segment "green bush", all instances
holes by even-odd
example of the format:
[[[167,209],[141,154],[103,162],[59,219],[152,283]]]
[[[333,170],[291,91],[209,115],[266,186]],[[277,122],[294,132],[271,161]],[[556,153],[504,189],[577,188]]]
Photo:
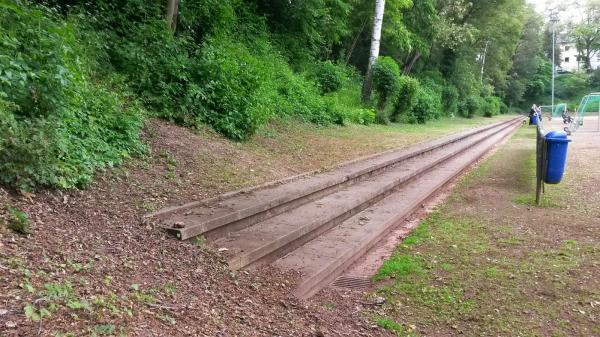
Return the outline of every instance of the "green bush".
[[[331,123],[344,124],[347,117],[342,111],[323,97],[317,83],[293,71],[267,40],[257,39],[250,47],[226,37],[220,36],[209,39],[202,50],[202,56],[198,62],[201,76],[200,93],[200,105],[203,109],[198,118],[228,137],[234,139],[243,140],[253,134],[260,125],[270,118],[278,116],[296,116],[319,125],[326,125]]]
[[[124,5],[111,5],[103,14],[109,24],[121,24],[110,20],[116,16],[132,17],[136,20],[118,29],[119,34],[111,34],[115,51],[111,53],[111,61],[119,71],[129,78],[132,86],[142,98],[147,107],[163,118],[188,126],[206,123],[228,138],[242,140],[251,136],[259,126],[271,118],[279,116],[297,116],[317,124],[344,123],[345,114],[322,98],[321,93],[332,93],[340,89],[344,80],[344,68],[329,62],[323,62],[314,67],[313,80],[292,71],[286,60],[272,44],[272,37],[263,18],[255,13],[252,6],[246,6],[236,1],[211,2],[206,4],[195,2],[181,3],[179,27],[185,27],[180,34],[172,34],[167,28],[155,2],[146,3],[135,0]],[[144,12],[143,16],[137,15],[138,11]]]
[[[338,116],[334,118],[332,114],[336,113],[332,105],[327,103],[323,96],[321,96],[319,89],[314,82],[309,81],[302,76],[295,73],[283,63],[277,64],[277,80],[272,83],[276,88],[276,94],[273,106],[277,116],[296,116],[319,125],[325,125],[330,123],[337,119],[338,123],[343,123]]]
[[[374,88],[378,95],[378,102],[377,107],[378,111],[383,112],[386,104],[390,100],[394,100],[400,88],[400,72],[397,64],[391,57],[383,56],[378,58],[373,66],[372,72]]]
[[[425,86],[420,88],[417,92],[415,99],[415,103],[412,108],[411,113],[412,117],[408,121],[410,122],[422,124],[429,120],[439,118],[441,115],[441,109],[442,107],[440,94],[434,90]]]
[[[584,74],[565,74],[556,78],[555,92],[556,96],[567,99],[571,99],[575,96],[579,96],[587,94],[589,91],[588,83],[589,84],[587,76]]]
[[[399,81],[399,88],[396,100],[395,99],[394,107],[391,118],[394,122],[398,122],[402,113],[409,113],[415,103],[416,94],[420,89],[420,83],[417,79],[407,76],[400,76]]]
[[[446,115],[455,115],[458,111],[458,106],[459,94],[458,89],[453,85],[449,84],[444,86],[442,90],[442,98],[443,108]]]
[[[600,90],[600,68],[598,68],[592,72],[588,80],[589,84],[589,86],[593,88],[593,90]]]
[[[89,34],[81,38],[76,20],[60,21],[51,10],[44,7],[6,6],[0,13],[0,39],[2,45],[0,52],[0,135],[0,182],[26,190],[38,185],[65,188],[85,185],[91,182],[94,172],[104,167],[120,164],[124,158],[142,151],[143,147],[139,139],[139,131],[142,125],[142,116],[134,101],[116,92],[128,92],[115,81],[103,86],[100,81],[92,81],[93,75],[91,70],[96,61],[87,58],[90,54],[86,49],[93,44],[101,44],[100,37]],[[106,85],[119,87],[109,89]]]
[[[509,112],[509,108],[507,104],[502,101],[500,101],[500,113],[503,114],[507,114]]]
[[[484,116],[487,117],[492,117],[499,114],[500,112],[500,107],[501,103],[499,98],[494,96],[488,96],[483,99],[483,103],[481,107]]]
[[[375,122],[376,113],[372,108],[363,106],[360,98],[361,88],[360,78],[353,76],[345,78],[344,82],[341,89],[335,92],[327,94],[323,97],[332,109],[341,113],[344,121],[367,125]]]
[[[114,49],[111,54],[112,63],[119,72],[127,76],[132,87],[141,98],[145,105],[159,116],[171,121],[186,125],[194,125],[196,117],[202,112],[196,99],[198,89],[194,82],[198,79],[197,69],[198,61],[188,56],[188,41],[183,38],[175,38],[167,28],[163,19],[159,18],[136,24],[132,24],[126,36],[114,39]]]
[[[344,74],[342,70],[337,66],[330,61],[325,61],[317,64],[314,71],[316,80],[320,88],[323,93],[329,93],[337,91],[342,88]]]
[[[459,106],[460,106],[460,112],[462,116],[468,118],[472,118],[477,114],[478,114],[480,107],[480,102],[479,97],[473,96],[469,96]]]
[[[240,140],[245,139],[256,131],[257,127],[267,119],[271,113],[268,104],[268,88],[264,84],[266,74],[262,71],[263,63],[242,44],[227,38],[221,38],[210,39],[202,50],[202,54],[199,61],[202,80],[201,97],[202,112],[198,117],[221,133],[230,138]]]

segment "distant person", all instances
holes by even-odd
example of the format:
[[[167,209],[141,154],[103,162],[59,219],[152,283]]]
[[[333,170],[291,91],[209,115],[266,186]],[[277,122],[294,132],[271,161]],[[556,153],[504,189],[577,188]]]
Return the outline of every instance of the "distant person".
[[[562,114],[563,122],[565,124],[570,124],[572,122],[572,118],[567,107],[565,105],[565,107]]]
[[[536,104],[533,104],[530,110],[529,115],[529,125],[532,125],[532,118],[535,114],[536,117],[538,114],[538,108]]]

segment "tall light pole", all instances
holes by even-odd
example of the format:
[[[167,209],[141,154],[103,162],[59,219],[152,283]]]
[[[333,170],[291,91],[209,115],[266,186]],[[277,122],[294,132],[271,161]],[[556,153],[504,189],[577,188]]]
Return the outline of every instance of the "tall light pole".
[[[550,15],[550,21],[552,25],[552,73],[551,96],[551,108],[553,113],[554,111],[554,107],[555,101],[554,103],[555,83],[556,66],[555,59],[555,27],[558,20],[557,12],[553,11]]]

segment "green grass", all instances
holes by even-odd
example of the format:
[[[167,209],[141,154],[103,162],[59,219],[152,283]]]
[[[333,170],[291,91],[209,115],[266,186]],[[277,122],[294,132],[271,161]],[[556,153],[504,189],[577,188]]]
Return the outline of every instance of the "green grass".
[[[378,273],[374,276],[374,280],[380,280],[386,277],[400,277],[411,274],[418,274],[423,273],[423,264],[418,257],[415,257],[407,255],[394,255],[384,263],[384,265],[380,268]]]
[[[324,152],[327,153],[327,148],[314,149],[313,140],[321,140],[320,145],[326,145],[331,142],[347,144],[343,149],[348,155],[347,159],[351,159],[361,154],[378,152],[392,148],[400,147],[457,132],[462,130],[508,119],[515,115],[499,115],[492,118],[477,116],[473,118],[447,117],[429,121],[425,124],[392,123],[388,125],[374,124],[366,125],[351,123],[344,126],[332,125],[320,126],[300,121],[295,118],[280,118],[260,127],[257,132],[256,136],[243,143],[239,143],[239,148],[255,152],[268,157],[276,155],[288,155],[298,153],[309,154],[313,156],[318,156]],[[272,144],[285,144],[284,148],[272,148]]]
[[[562,218],[561,197],[570,193],[569,184],[548,187],[543,206],[548,208],[533,208],[524,212],[513,199],[532,197],[535,180],[531,181],[532,157],[535,132],[524,128],[519,130],[509,144],[515,144],[502,149],[478,168],[466,175],[446,203],[424,220],[396,249],[390,258],[384,262],[373,280],[380,282],[377,293],[387,299],[383,309],[374,320],[376,324],[401,335],[406,326],[415,325],[427,335],[464,335],[468,336],[505,335],[539,336],[543,335],[570,336],[576,331],[585,335],[594,330],[593,323],[580,313],[592,310],[588,303],[591,298],[600,298],[600,293],[590,288],[589,277],[595,273],[600,252],[596,243],[585,243],[572,236],[556,241],[557,228],[566,229],[570,222],[560,225],[555,222]],[[484,198],[476,208],[462,206],[474,201],[473,190],[480,192],[486,188],[495,192],[491,195],[503,203],[486,203]],[[584,279],[588,284],[587,290],[572,291],[584,287]]]
[[[520,194],[513,198],[513,200],[515,203],[533,207],[550,208],[554,208],[559,207],[559,204],[550,199],[546,195],[542,195],[539,206],[536,203],[535,192],[525,194]]]
[[[545,184],[545,190],[540,201],[540,205],[536,205],[535,201],[536,181],[536,153],[535,151],[536,129],[531,127],[522,127],[513,135],[513,140],[524,140],[523,150],[518,152],[519,158],[513,171],[516,182],[515,187],[518,192],[513,199],[515,203],[532,207],[551,208],[557,208],[564,203],[563,196],[566,191],[564,184],[551,185]],[[467,176],[463,181],[466,186],[470,185],[485,175],[489,166],[494,161],[487,161],[472,173]]]
[[[325,302],[323,305],[324,308],[330,311],[335,309],[336,305],[334,302]]]
[[[497,240],[498,243],[503,244],[510,246],[516,246],[520,244],[524,241],[523,239],[513,235],[507,238],[501,238]]]
[[[399,336],[404,336],[408,337],[413,336],[418,336],[418,334],[414,331],[401,325],[394,321],[388,318],[382,316],[376,315],[373,319],[376,325],[380,327],[395,333]]]
[[[503,307],[503,317],[496,317],[493,322],[478,323],[478,328],[489,333],[507,333],[524,324],[520,317],[520,312],[524,306],[541,316],[557,316],[559,308],[546,308],[545,300],[530,299],[524,294],[515,291],[520,285],[532,283],[549,277],[560,283],[570,284],[563,275],[577,267],[580,258],[576,256],[581,248],[575,241],[566,241],[557,249],[533,250],[523,258],[498,257],[498,252],[503,252],[505,244],[520,245],[522,240],[513,236],[502,240],[495,240],[489,235],[478,233],[486,230],[471,219],[462,218],[446,219],[442,216],[436,215],[438,221],[433,225],[423,226],[417,237],[421,238],[419,242],[399,246],[394,255],[383,264],[374,280],[388,279],[392,282],[379,287],[378,293],[386,298],[392,307],[400,303],[410,308],[414,316],[425,317],[416,321],[405,322],[420,325],[431,325],[464,326],[463,318],[468,317],[480,317],[495,307]],[[497,284],[491,288],[484,286],[483,295],[473,298],[465,296],[469,289],[476,289],[486,284]],[[388,319],[376,323],[396,333],[395,327],[403,326]],[[500,296],[499,303],[488,302],[496,296]],[[488,250],[494,253],[488,255]]]

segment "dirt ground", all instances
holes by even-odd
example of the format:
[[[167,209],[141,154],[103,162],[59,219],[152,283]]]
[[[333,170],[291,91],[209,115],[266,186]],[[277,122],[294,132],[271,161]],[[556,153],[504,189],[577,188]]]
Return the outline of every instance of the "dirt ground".
[[[569,151],[567,174],[560,185],[546,185],[546,193],[541,207],[534,206],[535,160],[535,132],[533,128],[523,128],[496,154],[461,180],[449,199],[424,221],[396,250],[391,258],[385,262],[376,277],[379,281],[377,292],[388,300],[378,312],[377,324],[403,336],[600,336],[600,178],[598,166],[600,162],[600,134],[582,130],[574,135]],[[561,129],[559,124],[552,124],[548,129]]]
[[[168,204],[206,198],[230,190],[308,171],[326,168],[346,160],[491,122],[488,118],[447,120],[421,126],[358,126],[319,128],[306,124],[280,122],[264,129],[249,143],[236,143],[225,140],[208,130],[194,132],[157,120],[151,120],[143,133],[149,149],[146,157],[133,159],[125,166],[100,174],[89,189],[81,191],[41,191],[31,194],[0,188],[0,336],[78,336],[82,335],[179,336],[373,336],[391,334],[373,323],[371,295],[326,292],[311,301],[301,302],[288,295],[298,276],[270,268],[232,273],[226,266],[222,256],[204,246],[203,242],[179,242],[140,220],[142,215]],[[30,221],[30,234],[21,235],[8,228],[21,216],[17,210],[25,211]]]

